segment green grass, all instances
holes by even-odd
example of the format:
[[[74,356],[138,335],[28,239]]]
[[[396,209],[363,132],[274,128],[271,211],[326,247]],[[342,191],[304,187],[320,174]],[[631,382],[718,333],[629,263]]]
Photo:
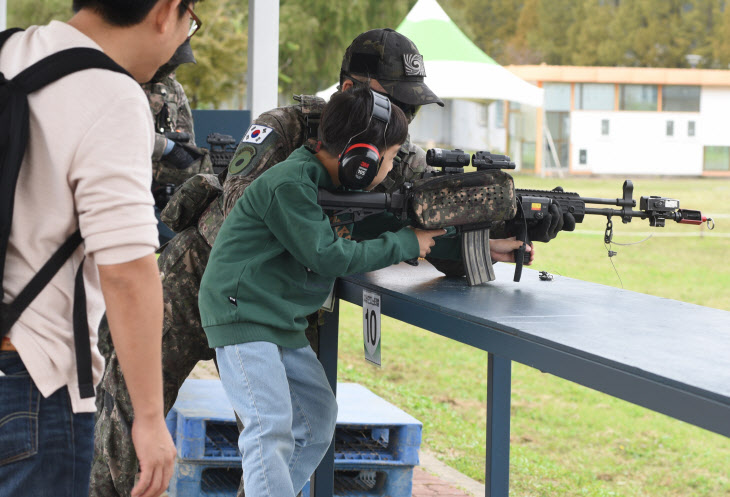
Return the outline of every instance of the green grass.
[[[730,439],[530,368],[513,363],[510,475],[511,495],[520,497],[575,496],[730,497]],[[373,368],[363,359],[361,307],[345,303],[341,304],[339,381],[359,382],[424,422],[422,447],[436,454],[442,461],[476,480],[484,482],[486,379],[486,353],[383,316],[382,369]],[[613,247],[619,253],[613,260],[626,289],[730,311],[730,268],[725,259],[730,250],[730,239],[712,235],[730,233],[730,180],[710,179],[639,179],[635,180],[635,196],[658,195],[681,199],[681,207],[701,209],[705,214],[717,215],[717,228],[707,237],[654,237],[639,245]],[[576,233],[564,233],[548,244],[539,244],[535,268],[561,275],[621,287],[602,242],[605,218],[593,218],[578,226]],[[517,176],[517,187],[549,189],[559,184],[567,190],[594,197],[620,197],[622,179],[543,179]],[[669,223],[666,228],[649,228],[647,221],[635,220],[627,226],[615,220],[615,242],[633,242],[644,238],[643,233],[708,233],[707,228]]]

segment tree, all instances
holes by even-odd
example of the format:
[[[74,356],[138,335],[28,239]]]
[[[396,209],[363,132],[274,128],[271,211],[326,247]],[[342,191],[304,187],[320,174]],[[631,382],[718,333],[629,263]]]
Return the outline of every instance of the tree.
[[[343,54],[353,39],[362,32],[376,28],[396,28],[417,0],[392,0],[388,2],[376,2],[364,0],[353,0],[347,3],[335,2],[328,0],[281,0],[280,14],[279,89],[284,101],[288,102],[292,93],[312,93],[328,87],[338,79]]]
[[[486,2],[482,0],[440,0],[441,5],[447,13],[463,30],[470,39],[496,61],[502,64],[515,62],[509,59],[514,48],[509,46],[518,28],[518,20],[523,10],[525,0],[490,0]]]
[[[506,44],[504,56],[506,62],[513,64],[536,64],[541,62],[545,59],[538,45],[534,47],[530,42],[529,36],[535,32],[539,23],[538,12],[538,5],[541,0],[526,0],[524,5],[521,9],[518,18],[515,32]]]
[[[197,64],[185,64],[178,69],[176,75],[183,86],[193,108],[217,108],[222,105],[242,107],[247,67],[248,25],[248,11],[247,6],[243,9],[239,0],[201,1],[195,9],[203,24],[201,29],[190,41],[197,60]]]
[[[614,31],[621,26],[614,22],[617,8],[615,3],[602,0],[583,0],[576,12],[576,18],[583,22],[576,22],[569,30],[570,44],[572,48],[569,60],[570,64],[582,66],[611,66],[620,65],[623,58],[623,51],[620,40],[624,36]]]
[[[54,19],[63,20],[68,20],[73,14],[70,0],[8,0],[7,5],[7,19],[8,27],[17,27],[26,28],[32,25],[44,25]]]
[[[714,35],[711,43],[712,49],[712,57],[715,66],[724,69],[730,68],[730,5],[724,7],[721,15],[715,27]]]

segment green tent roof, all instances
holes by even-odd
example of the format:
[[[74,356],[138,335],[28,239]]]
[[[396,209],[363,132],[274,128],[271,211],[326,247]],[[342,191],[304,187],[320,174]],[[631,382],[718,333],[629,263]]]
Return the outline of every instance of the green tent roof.
[[[472,42],[443,11],[434,0],[433,2],[420,2],[403,21],[396,30],[413,41],[419,49],[425,60],[441,60],[471,62],[477,62],[498,65],[495,61]],[[420,12],[416,10],[420,4],[424,5]]]

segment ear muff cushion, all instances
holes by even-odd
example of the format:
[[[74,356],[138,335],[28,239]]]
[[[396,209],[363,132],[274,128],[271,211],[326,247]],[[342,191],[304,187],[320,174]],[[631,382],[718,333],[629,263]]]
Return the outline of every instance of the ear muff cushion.
[[[364,188],[371,184],[377,174],[380,164],[380,154],[375,146],[361,143],[350,146],[340,158],[338,176],[341,184],[347,188],[355,190]]]

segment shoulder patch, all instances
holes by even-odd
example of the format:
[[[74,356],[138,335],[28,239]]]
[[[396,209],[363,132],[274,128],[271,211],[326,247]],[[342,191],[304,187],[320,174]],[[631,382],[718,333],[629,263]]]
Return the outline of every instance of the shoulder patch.
[[[271,150],[276,148],[281,141],[279,135],[274,128],[259,124],[252,124],[245,134],[228,166],[228,174],[231,176],[246,176],[250,174],[258,175],[266,169],[271,157]]]
[[[247,131],[243,138],[241,142],[244,143],[251,143],[260,144],[264,142],[272,133],[273,129],[269,127],[255,124],[252,124]]]
[[[241,144],[238,149],[234,158],[229,165],[229,174],[234,175],[241,173],[250,163],[253,158],[257,153],[255,146]]]

